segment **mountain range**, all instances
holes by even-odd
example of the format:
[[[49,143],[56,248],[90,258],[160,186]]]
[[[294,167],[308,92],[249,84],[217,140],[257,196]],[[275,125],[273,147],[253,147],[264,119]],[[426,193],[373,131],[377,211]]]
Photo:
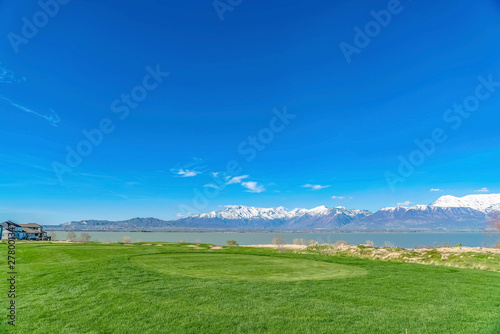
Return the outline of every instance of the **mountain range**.
[[[237,205],[228,205],[224,209],[196,215],[171,221],[167,221],[154,218],[136,218],[120,221],[96,220],[72,221],[60,225],[46,226],[46,230],[144,230],[148,231],[161,230],[192,230],[215,229],[260,230],[303,230],[347,231],[485,231],[489,226],[488,221],[495,212],[500,211],[500,194],[477,194],[462,197],[442,196],[430,205],[400,206],[383,208],[374,213],[367,210],[348,209],[340,206],[331,208],[321,206],[310,209],[296,208],[289,211],[283,207],[271,208],[260,208]]]

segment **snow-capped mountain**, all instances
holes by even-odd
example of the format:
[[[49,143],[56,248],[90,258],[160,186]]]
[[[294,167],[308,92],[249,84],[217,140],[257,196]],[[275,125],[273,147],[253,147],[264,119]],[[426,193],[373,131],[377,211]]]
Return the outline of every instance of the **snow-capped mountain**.
[[[290,219],[304,214],[311,210],[303,209],[296,209],[288,211],[282,206],[275,208],[263,208],[249,207],[238,205],[227,205],[225,209],[192,216],[189,218],[210,219],[263,219],[267,220],[278,219]],[[313,210],[318,209],[314,208]]]
[[[489,213],[493,211],[500,211],[500,194],[475,194],[473,195],[469,195],[462,197],[457,197],[449,195],[443,196],[431,204],[431,206],[438,207],[465,207],[474,209],[480,211],[484,213]]]
[[[316,229],[350,231],[483,231],[489,227],[488,220],[493,211],[500,211],[500,194],[476,194],[462,197],[442,196],[430,205],[417,205],[410,207],[399,206],[383,208],[374,213],[366,210],[360,210],[348,209],[342,206],[330,208],[319,206],[311,209],[297,208],[288,210],[283,207],[271,208],[261,208],[236,205],[228,205],[224,209],[196,215],[172,221],[165,221],[154,218],[135,218],[123,221],[88,220],[84,221],[75,221],[55,226],[51,229],[76,230],[134,230],[231,229],[253,230],[257,229],[296,230],[312,230]]]
[[[461,231],[484,230],[486,227],[486,214],[480,211],[467,207],[443,207],[428,205],[416,205],[411,207],[389,207],[383,208],[371,215],[354,221],[351,224],[341,227],[345,230],[367,230],[405,231],[409,230],[418,231],[430,231],[434,230],[445,231]]]
[[[352,210],[342,207],[327,208],[326,206],[319,206],[311,209],[297,208],[291,210],[287,210],[283,207],[271,208],[260,208],[235,205],[229,205],[225,209],[192,216],[179,220],[191,227],[200,226],[215,228],[238,228],[267,229],[271,228],[278,229],[314,229],[318,228],[329,229],[335,229],[341,226],[349,223],[355,219],[369,215],[371,212],[364,210]]]

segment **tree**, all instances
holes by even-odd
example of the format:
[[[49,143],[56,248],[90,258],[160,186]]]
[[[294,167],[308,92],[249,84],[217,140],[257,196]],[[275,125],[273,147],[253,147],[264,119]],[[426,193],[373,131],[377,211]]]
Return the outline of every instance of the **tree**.
[[[72,241],[70,242],[74,242],[76,238],[76,233],[73,231],[69,231],[67,235],[67,240]]]
[[[124,236],[123,239],[124,243],[131,243],[131,237],[129,236]]]
[[[488,219],[489,224],[490,224],[494,231],[499,232],[500,232],[500,212],[496,211],[495,211],[491,213]],[[500,243],[498,242],[496,242],[497,249],[498,248],[500,248]]]
[[[56,233],[53,231],[51,231],[49,237],[50,235],[50,240],[53,241],[57,238]]]
[[[230,246],[239,246],[237,242],[234,240],[227,240],[227,245]]]
[[[80,238],[80,242],[85,243],[89,242],[91,238],[90,234],[84,232],[84,233],[81,234]]]
[[[293,240],[293,244],[296,245],[306,245],[306,240],[303,238],[294,238]]]
[[[278,235],[273,238],[273,243],[277,248],[279,252],[283,252],[284,250],[283,243],[284,245],[284,236],[282,235]]]

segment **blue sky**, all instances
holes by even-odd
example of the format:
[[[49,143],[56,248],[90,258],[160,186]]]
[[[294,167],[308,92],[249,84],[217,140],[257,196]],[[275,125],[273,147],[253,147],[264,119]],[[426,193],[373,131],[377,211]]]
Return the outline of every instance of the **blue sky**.
[[[45,0],[52,15],[43,14],[39,2],[10,0],[0,2],[0,92],[1,132],[0,219],[57,224],[70,220],[151,217],[174,220],[179,214],[198,213],[219,209],[228,204],[269,207],[342,206],[375,210],[400,203],[430,203],[443,194],[460,195],[500,191],[499,165],[500,77],[500,2],[455,0],[446,4],[428,0],[410,1],[264,1],[218,2],[217,10],[211,1],[71,1],[61,4]],[[68,149],[85,153],[67,163]],[[349,44],[352,51],[347,57],[341,46]],[[94,133],[94,146],[83,133]],[[468,102],[467,110],[452,109]],[[414,141],[428,143],[422,150]]]

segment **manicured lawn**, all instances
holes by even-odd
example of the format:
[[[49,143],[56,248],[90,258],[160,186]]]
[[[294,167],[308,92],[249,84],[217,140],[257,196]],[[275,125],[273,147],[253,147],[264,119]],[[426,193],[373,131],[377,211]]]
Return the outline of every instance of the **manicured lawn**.
[[[23,244],[17,243],[17,327],[6,326],[6,316],[0,325],[0,333],[240,333],[404,333],[451,333],[500,333],[500,273],[485,271],[314,254],[279,253],[275,250],[237,247],[218,250],[189,248],[181,244],[166,244],[162,247],[113,244]],[[7,281],[3,278],[0,285],[5,314],[7,305]],[[7,256],[6,244],[2,244],[1,251]],[[8,269],[4,263],[4,277]]]
[[[172,275],[195,277],[199,278],[245,280],[260,281],[264,282],[271,281],[326,280],[324,279],[342,278],[366,274],[366,270],[357,267],[321,261],[313,261],[305,259],[250,255],[206,253],[198,254],[194,253],[181,254],[158,254],[134,257],[132,262],[146,269]]]

